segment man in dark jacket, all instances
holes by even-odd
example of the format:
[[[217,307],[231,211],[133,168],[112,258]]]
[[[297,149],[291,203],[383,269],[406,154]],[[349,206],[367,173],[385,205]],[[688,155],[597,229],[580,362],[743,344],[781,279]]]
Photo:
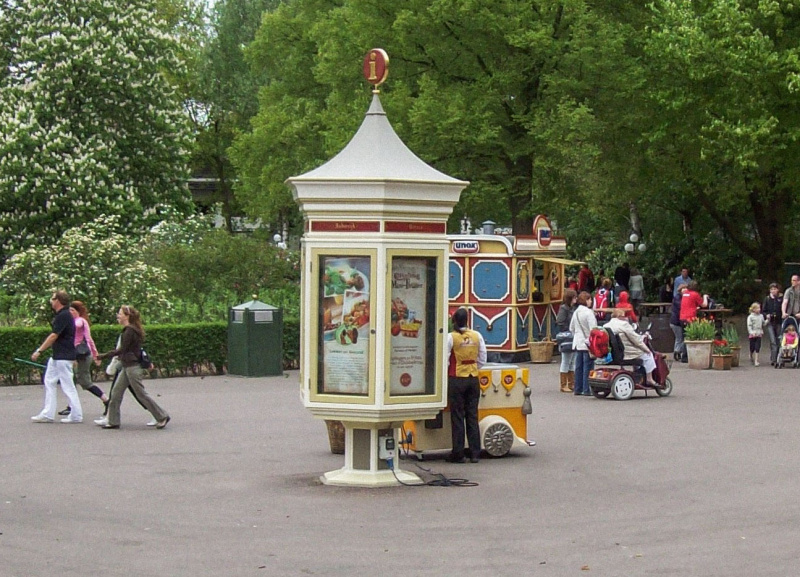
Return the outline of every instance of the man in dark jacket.
[[[618,294],[623,290],[628,291],[631,273],[630,270],[629,263],[626,262],[616,268],[614,274],[614,279],[617,286],[615,288],[615,293]]]

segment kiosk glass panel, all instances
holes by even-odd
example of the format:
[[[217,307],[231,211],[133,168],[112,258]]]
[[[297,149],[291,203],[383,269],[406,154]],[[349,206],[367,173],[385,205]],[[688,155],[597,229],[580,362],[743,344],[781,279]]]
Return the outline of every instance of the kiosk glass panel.
[[[437,258],[400,256],[391,258],[391,297],[390,396],[433,394],[435,390],[435,380],[436,336]]]
[[[319,257],[319,278],[318,282],[319,308],[317,323],[318,339],[318,352],[317,392],[327,394],[360,395],[366,396],[369,392],[371,308],[370,303],[370,285],[372,273],[371,258],[366,256],[334,256],[324,255]]]

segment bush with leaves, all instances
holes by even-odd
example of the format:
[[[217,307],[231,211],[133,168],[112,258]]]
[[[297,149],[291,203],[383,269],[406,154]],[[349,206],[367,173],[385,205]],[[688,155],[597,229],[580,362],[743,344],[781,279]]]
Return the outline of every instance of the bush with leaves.
[[[121,220],[116,216],[98,218],[93,222],[68,230],[54,245],[30,248],[9,258],[0,274],[0,284],[15,299],[18,321],[24,325],[48,322],[52,313],[47,299],[55,289],[65,289],[73,299],[85,301],[94,322],[114,324],[117,308],[123,304],[130,304],[140,310],[147,321],[155,320],[171,307],[164,270],[148,262],[140,239],[118,232]]]

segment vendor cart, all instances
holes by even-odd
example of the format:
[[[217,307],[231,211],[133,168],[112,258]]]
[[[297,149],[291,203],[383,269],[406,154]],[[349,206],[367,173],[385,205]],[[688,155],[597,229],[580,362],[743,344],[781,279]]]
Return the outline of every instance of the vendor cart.
[[[478,413],[482,448],[492,457],[503,457],[513,448],[534,446],[535,442],[528,440],[527,415],[531,413],[529,374],[528,368],[521,368],[516,365],[488,363],[479,370],[479,378],[481,396]],[[401,446],[415,453],[418,459],[422,461],[425,451],[451,450],[451,424],[449,406],[438,414],[437,418],[423,421],[405,421],[402,431]]]
[[[558,331],[555,325],[555,317],[562,300],[566,276],[565,268],[584,263],[566,258],[566,240],[562,237],[553,237],[547,218],[540,214],[533,223],[534,234],[529,236],[496,234],[462,235],[447,235],[450,242],[448,299],[450,315],[460,306],[468,306],[471,312],[471,327],[483,335],[489,355],[489,360],[508,363],[530,361],[529,341],[549,341]]]

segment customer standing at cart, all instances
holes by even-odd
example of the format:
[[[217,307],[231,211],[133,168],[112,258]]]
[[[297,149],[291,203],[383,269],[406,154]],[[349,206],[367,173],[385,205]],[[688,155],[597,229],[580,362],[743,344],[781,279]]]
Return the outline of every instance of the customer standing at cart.
[[[560,375],[560,391],[568,393],[574,391],[575,373],[575,350],[561,350],[561,346],[559,346],[561,356]],[[556,324],[560,333],[564,333],[568,332],[574,311],[576,307],[577,295],[576,291],[568,289],[564,291],[564,296],[556,317]]]
[[[577,305],[570,323],[570,330],[573,334],[573,348],[576,354],[575,371],[575,381],[573,394],[577,396],[591,396],[588,380],[590,371],[594,366],[593,362],[589,355],[588,342],[591,329],[597,326],[597,321],[591,307],[592,298],[589,293],[584,291],[577,296]]]
[[[762,314],[765,320],[765,330],[770,342],[770,360],[772,365],[775,365],[780,345],[782,310],[783,297],[780,292],[779,286],[776,282],[769,285],[769,294],[764,300],[762,307]]]
[[[451,418],[452,450],[447,458],[448,462],[465,463],[465,432],[468,441],[471,463],[479,463],[481,448],[480,433],[478,421],[478,406],[480,398],[480,389],[477,371],[486,363],[487,353],[485,343],[481,334],[468,327],[468,311],[460,307],[452,316],[453,331],[448,334],[448,400]]]

